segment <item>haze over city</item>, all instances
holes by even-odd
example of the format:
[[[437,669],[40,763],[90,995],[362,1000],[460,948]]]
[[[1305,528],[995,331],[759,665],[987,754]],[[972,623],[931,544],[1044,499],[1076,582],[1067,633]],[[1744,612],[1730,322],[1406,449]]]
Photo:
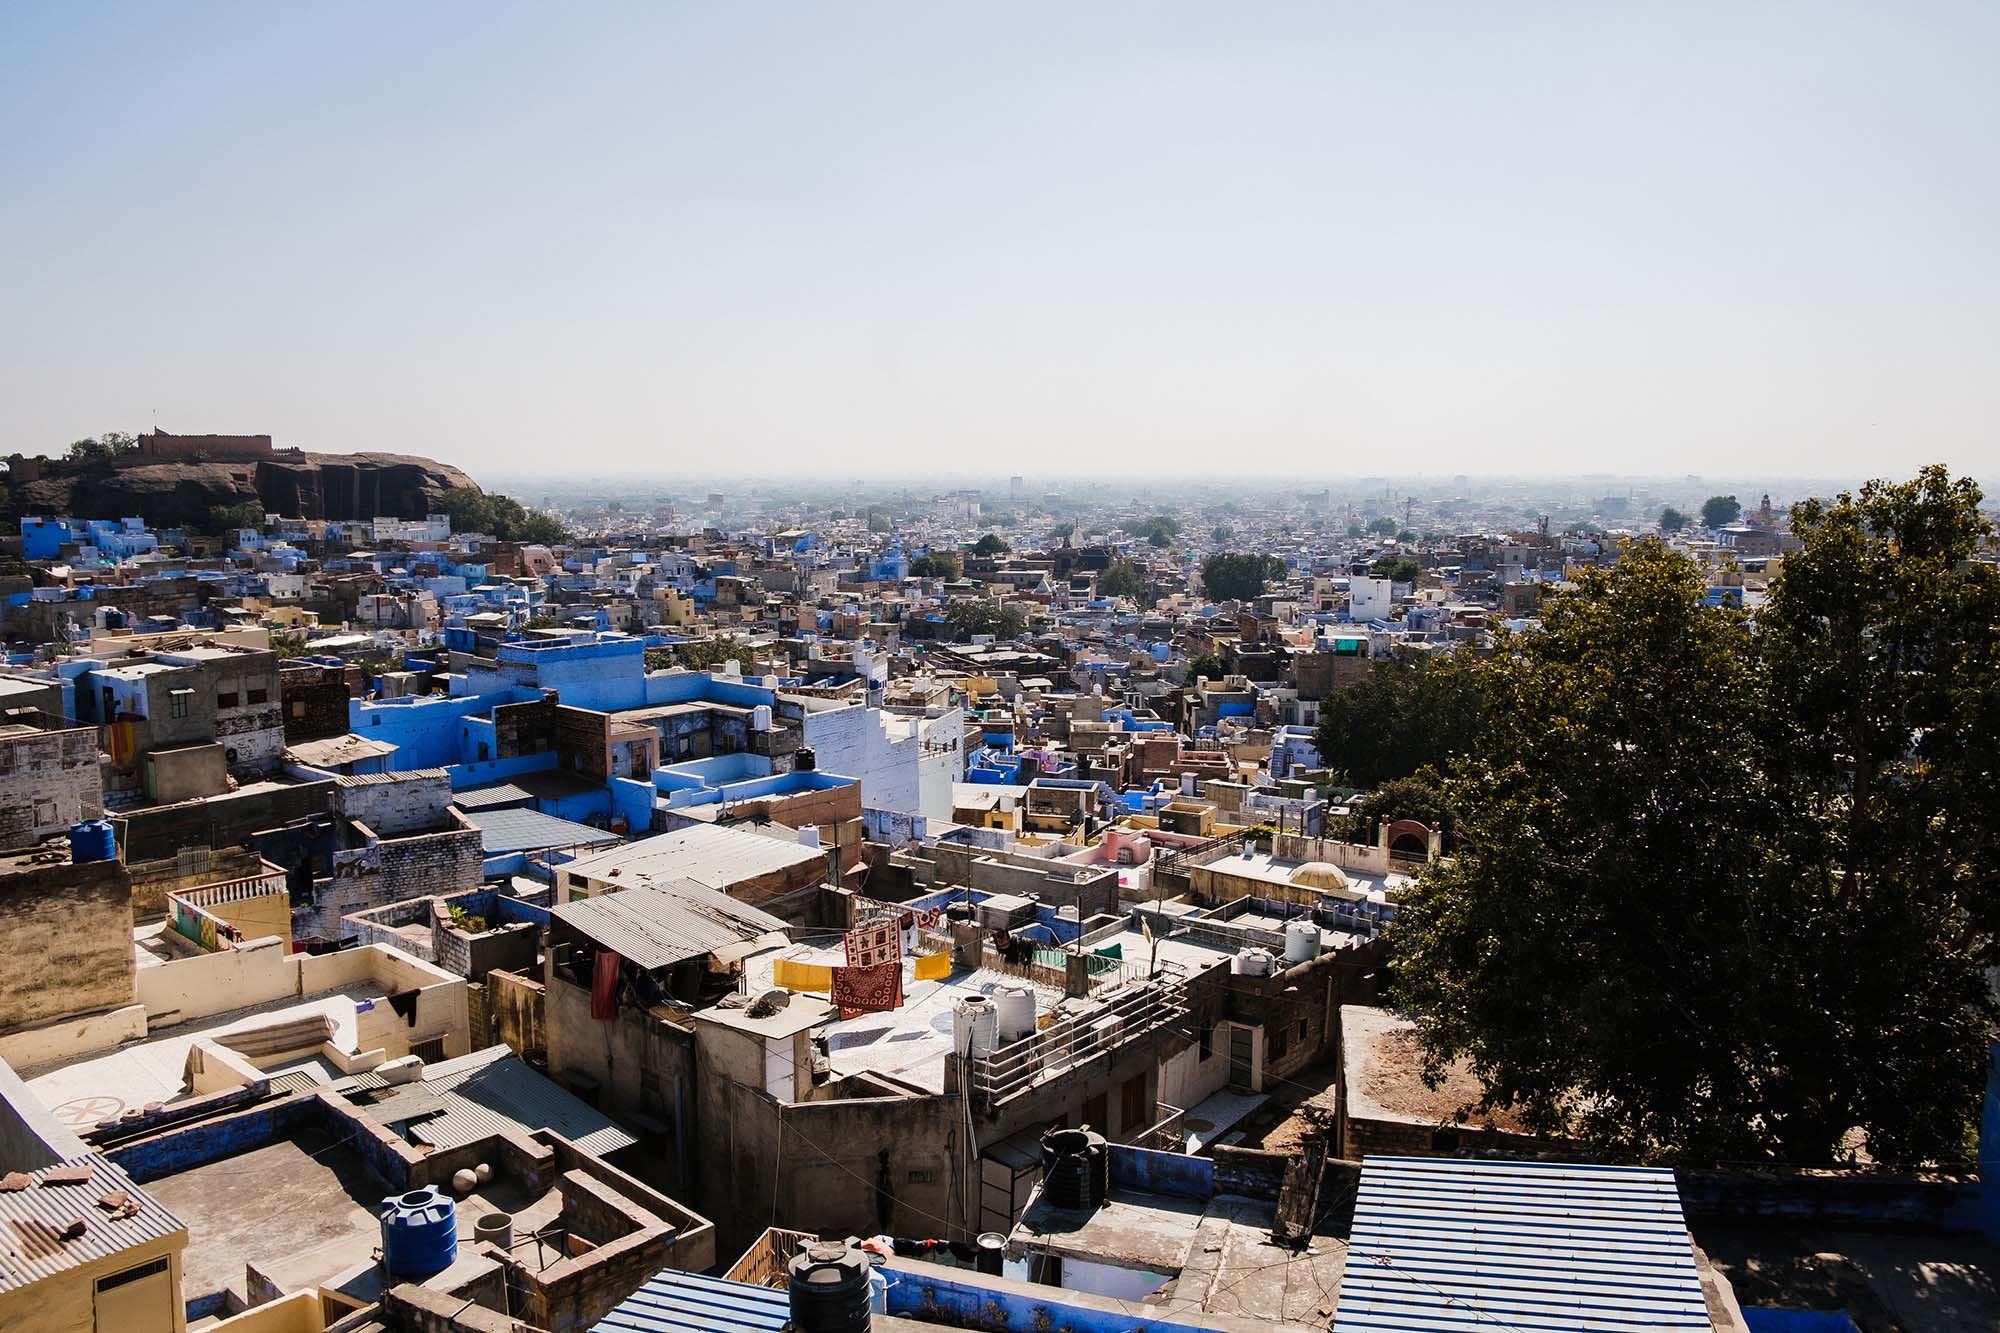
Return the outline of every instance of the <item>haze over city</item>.
[[[0,22],[5,321],[0,330],[0,448],[32,454],[105,430],[264,431],[303,448],[401,450],[505,474],[828,471],[1222,474],[1251,456],[1301,475],[1574,473],[1871,476],[1934,460],[1980,476],[1996,469],[1999,170],[1988,140],[2000,114],[1994,5],[1406,6],[604,7],[582,15],[538,6],[13,6]]]

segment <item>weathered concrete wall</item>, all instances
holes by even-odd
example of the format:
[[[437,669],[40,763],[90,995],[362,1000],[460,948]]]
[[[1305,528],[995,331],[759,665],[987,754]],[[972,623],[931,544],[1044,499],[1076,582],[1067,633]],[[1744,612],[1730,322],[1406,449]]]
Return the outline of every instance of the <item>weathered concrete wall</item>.
[[[495,970],[486,974],[487,995],[493,1039],[506,1045],[531,1064],[544,1068],[548,1065],[547,1041],[544,1024],[544,988],[538,980],[506,970]]]
[[[549,1074],[615,1117],[637,1114],[663,1127],[665,1169],[660,1175],[667,1187],[682,1197],[697,1144],[707,1148],[696,1132],[694,1099],[695,1067],[693,1034],[627,1006],[613,1019],[600,1021],[590,1018],[588,990],[545,972],[544,1019]]]
[[[255,833],[326,811],[331,801],[332,781],[323,781],[231,794],[204,800],[129,812],[121,816],[125,821],[127,858],[136,861],[172,857],[184,848],[224,848],[245,842]]]
[[[131,1004],[134,997],[131,890],[125,867],[118,860],[73,864],[65,860],[54,862],[13,861],[0,876],[0,952],[11,964],[0,971],[0,1031]]]
[[[97,818],[102,814],[98,760],[98,738],[95,728],[73,728],[0,737],[0,847],[24,847],[61,832],[78,821]]]
[[[349,695],[342,668],[313,665],[287,665],[279,672],[283,737],[287,744],[340,736],[349,730]]]
[[[211,849],[204,847],[190,847],[175,856],[155,860],[128,864],[135,921],[141,924],[164,916],[166,893],[222,881],[247,877],[262,873],[263,861],[256,853],[242,848]]]
[[[411,832],[435,830],[442,824],[452,793],[450,778],[445,769],[423,769],[336,780],[336,802],[341,814],[365,824],[385,840]]]

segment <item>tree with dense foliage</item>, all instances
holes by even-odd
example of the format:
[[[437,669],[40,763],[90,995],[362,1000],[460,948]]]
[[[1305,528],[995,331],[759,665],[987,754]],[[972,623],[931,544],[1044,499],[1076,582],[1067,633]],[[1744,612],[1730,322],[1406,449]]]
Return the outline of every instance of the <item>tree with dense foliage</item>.
[[[1709,498],[1702,506],[1702,521],[1704,526],[1710,529],[1718,529],[1735,523],[1742,513],[1742,506],[1734,495],[1717,495]]]
[[[93,462],[105,462],[137,451],[138,445],[137,438],[125,432],[109,431],[95,437],[88,437],[76,440],[67,447],[66,458],[72,461]]]
[[[1688,524],[1687,515],[1673,507],[1663,507],[1659,520],[1660,531],[1664,533],[1677,533],[1685,529]]]
[[[988,533],[981,536],[972,546],[972,552],[979,557],[988,558],[1007,553],[1010,548],[1007,542],[994,533]]]
[[[1385,556],[1373,562],[1369,570],[1371,577],[1386,578],[1396,583],[1416,584],[1422,576],[1422,567],[1419,561],[1409,556]]]
[[[261,530],[264,524],[265,514],[262,504],[255,502],[243,502],[238,504],[210,506],[203,529],[209,535],[220,536],[230,534],[242,529]]]
[[[1051,527],[1048,534],[1048,540],[1052,542],[1059,542],[1067,540],[1074,535],[1076,528],[1075,522],[1065,521],[1056,524]]]
[[[1469,752],[1480,735],[1484,710],[1480,673],[1469,655],[1456,653],[1409,660],[1395,656],[1378,662],[1367,676],[1330,694],[1321,704],[1314,742],[1325,768],[1344,774],[1355,785],[1369,788],[1408,777],[1425,768],[1445,766],[1452,758]]]
[[[1545,605],[1543,626],[1482,667],[1488,724],[1479,747],[1454,770],[1447,792],[1459,814],[1459,854],[1432,867],[1403,903],[1395,930],[1399,1001],[1415,1010],[1431,1070],[1469,1058],[1495,1104],[1512,1104],[1543,1130],[1567,1129],[1605,1147],[1657,1158],[1828,1163],[1857,1129],[1878,1161],[1958,1164],[1970,1145],[1996,1012],[1985,970],[1997,962],[2000,792],[1991,771],[2000,747],[2000,573],[1972,558],[1991,537],[1974,486],[1932,467],[1914,481],[1798,506],[1791,520],[1803,549],[1789,556],[1757,618],[1703,604],[1704,578],[1694,563],[1649,540]]]
[[[1210,600],[1229,600],[1246,601],[1261,595],[1268,581],[1284,574],[1284,565],[1278,558],[1248,553],[1223,552],[1207,557],[1201,568],[1203,586]]]
[[[909,572],[912,578],[931,578],[954,579],[958,577],[959,565],[956,555],[950,552],[936,551],[919,555],[910,561]]]
[[[1172,541],[1181,532],[1181,525],[1178,520],[1168,515],[1154,515],[1136,523],[1127,525],[1125,531],[1136,537],[1144,538],[1153,548],[1166,548]]]
[[[1391,536],[1397,532],[1399,525],[1393,517],[1384,515],[1372,519],[1367,526],[1367,532],[1384,536]]]
[[[1455,825],[1455,813],[1448,796],[1434,772],[1427,770],[1415,775],[1386,782],[1350,803],[1343,833],[1349,840],[1373,844],[1381,826],[1403,820],[1414,820],[1449,834]]]
[[[965,641],[976,635],[991,635],[1000,640],[1009,640],[1019,637],[1026,629],[1025,618],[1020,611],[988,600],[977,598],[963,598],[951,601],[942,618],[956,640]]]
[[[1220,657],[1213,653],[1201,653],[1190,659],[1186,668],[1188,682],[1204,677],[1212,681],[1220,681],[1226,674],[1225,665]]]
[[[528,510],[517,501],[505,495],[484,493],[472,488],[454,488],[446,493],[445,504],[453,532],[480,532],[489,534],[498,540],[531,544],[557,545],[571,541],[571,536],[561,523],[550,515]]]
[[[675,645],[674,649],[680,665],[690,670],[711,671],[721,668],[731,661],[738,661],[746,670],[750,663],[749,655],[742,644],[734,638],[723,636],[706,640],[697,640]]]
[[[1128,559],[1121,558],[1114,561],[1098,578],[1097,589],[1100,596],[1142,598],[1146,586],[1144,576],[1134,562]]]

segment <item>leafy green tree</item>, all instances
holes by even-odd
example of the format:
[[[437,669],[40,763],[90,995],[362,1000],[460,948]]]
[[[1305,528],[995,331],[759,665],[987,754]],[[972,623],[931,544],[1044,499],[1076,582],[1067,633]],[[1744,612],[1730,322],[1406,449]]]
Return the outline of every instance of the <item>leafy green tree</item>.
[[[1321,706],[1314,739],[1324,767],[1345,774],[1354,785],[1371,788],[1409,777],[1426,768],[1442,767],[1455,757],[1470,751],[1483,731],[1482,676],[1470,656],[1458,653],[1412,660],[1395,657],[1382,659],[1366,677],[1329,695]]]
[[[991,635],[1002,641],[1019,637],[1026,629],[1025,617],[1016,609],[978,598],[961,598],[951,602],[945,610],[943,618],[953,637],[962,642],[976,635]]]
[[[1360,523],[1352,523],[1347,526],[1346,535],[1351,539],[1358,539],[1367,535],[1367,531]]]
[[[1114,561],[1098,578],[1097,589],[1100,596],[1142,598],[1145,587],[1145,579],[1138,567],[1129,559],[1120,558]]]
[[[711,639],[691,641],[674,647],[681,665],[691,670],[712,671],[722,667],[732,660],[748,666],[749,656],[743,645],[733,638],[724,636]]]
[[[1717,495],[1709,498],[1702,506],[1702,520],[1704,527],[1716,529],[1735,523],[1742,513],[1742,506],[1734,495]]]
[[[571,541],[571,536],[561,522],[549,515],[525,509],[519,502],[505,495],[484,493],[472,488],[456,488],[446,493],[445,504],[453,532],[481,532],[491,534],[496,540],[533,544],[558,545]]]
[[[1418,774],[1385,782],[1350,804],[1345,835],[1356,842],[1373,843],[1381,826],[1405,819],[1414,820],[1449,834],[1456,824],[1456,813],[1445,790],[1433,772],[1426,770]]]
[[[1133,536],[1142,538],[1155,548],[1166,548],[1181,531],[1179,520],[1164,514],[1149,517],[1127,526],[1125,530]]]
[[[1051,527],[1048,534],[1048,540],[1055,542],[1060,542],[1073,536],[1076,529],[1075,522],[1065,521],[1056,524]]]
[[[1387,556],[1377,560],[1371,564],[1369,572],[1372,577],[1389,579],[1397,583],[1415,583],[1422,577],[1422,566],[1415,558],[1407,556]]]
[[[1668,506],[1662,510],[1659,520],[1659,528],[1664,533],[1678,533],[1688,526],[1688,516],[1674,507]]]
[[[264,522],[264,510],[259,502],[243,502],[237,504],[211,506],[206,517],[204,529],[207,534],[219,536],[242,529],[262,529]]]
[[[979,557],[988,558],[1007,553],[1010,549],[1007,542],[994,533],[988,533],[981,536],[972,546],[972,552]]]
[[[1187,665],[1187,677],[1190,682],[1204,676],[1212,681],[1219,681],[1227,674],[1225,665],[1220,657],[1213,653],[1202,653],[1190,659]]]
[[[1396,533],[1395,539],[1399,544],[1410,545],[1417,543],[1419,535],[1412,529],[1403,529]]]
[[[109,431],[95,437],[82,438],[71,443],[66,453],[68,460],[90,462],[107,462],[113,459],[136,452],[138,445],[136,438],[126,432]]]
[[[887,533],[891,531],[891,524],[887,515],[878,509],[872,509],[868,512],[867,525],[869,533]]]
[[[1368,532],[1385,536],[1391,536],[1397,532],[1399,526],[1394,518],[1386,515],[1371,520],[1367,527]]]
[[[1428,870],[1395,925],[1399,1001],[1415,1010],[1431,1070],[1461,1055],[1482,1075],[1490,1102],[1515,1104],[1541,1129],[1571,1128],[1603,1146],[1658,1158],[1827,1163],[1857,1128],[1878,1161],[1956,1164],[1970,1144],[1996,1011],[1985,970],[1994,964],[1999,856],[1989,835],[2000,809],[1990,769],[2000,749],[2000,573],[1972,558],[1991,537],[1975,487],[1933,467],[1915,480],[1793,510],[1802,550],[1788,557],[1752,634],[1742,613],[1704,606],[1702,572],[1652,539],[1635,544],[1616,567],[1590,571],[1544,607],[1543,628],[1482,667],[1488,726],[1475,753],[1455,769],[1447,791],[1460,816],[1458,855]]]
[[[909,566],[910,576],[916,578],[931,578],[954,579],[958,576],[959,566],[957,557],[950,552],[938,551],[920,555],[911,560]]]
[[[1226,542],[1233,534],[1233,529],[1226,525],[1218,524],[1211,531],[1211,540],[1217,543]]]
[[[1280,576],[1284,571],[1283,563],[1274,557],[1243,553],[1221,552],[1207,558],[1201,568],[1203,586],[1210,600],[1249,600],[1260,595],[1270,579]]]

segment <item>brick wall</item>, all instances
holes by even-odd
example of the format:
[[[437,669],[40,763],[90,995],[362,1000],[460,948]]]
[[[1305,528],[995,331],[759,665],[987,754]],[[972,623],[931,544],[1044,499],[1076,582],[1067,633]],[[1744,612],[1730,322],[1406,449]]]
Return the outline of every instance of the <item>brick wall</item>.
[[[0,848],[25,846],[62,831],[81,820],[98,818],[102,812],[99,784],[97,735],[94,728],[75,728],[0,737]]]
[[[279,673],[283,738],[288,744],[343,735],[349,730],[348,688],[341,668],[309,665],[284,667]]]
[[[445,832],[382,840],[378,848],[381,875],[388,901],[417,896],[447,894],[478,887],[483,871],[482,837],[478,828],[468,827]]]
[[[491,710],[495,736],[495,759],[501,759],[546,752],[556,747],[555,718],[557,704],[548,698],[514,704],[500,705]]]
[[[336,797],[339,811],[350,819],[365,824],[382,838],[391,838],[422,830],[436,830],[444,821],[452,791],[449,777],[445,769],[439,768],[339,780]]]
[[[557,747],[564,755],[565,766],[600,780],[608,779],[610,772],[608,732],[610,718],[605,713],[559,705],[554,711],[554,730]]]
[[[30,862],[22,859],[10,862],[0,878],[0,953],[11,965],[0,970],[0,1030],[134,1003],[134,967],[130,880],[121,862]]]

